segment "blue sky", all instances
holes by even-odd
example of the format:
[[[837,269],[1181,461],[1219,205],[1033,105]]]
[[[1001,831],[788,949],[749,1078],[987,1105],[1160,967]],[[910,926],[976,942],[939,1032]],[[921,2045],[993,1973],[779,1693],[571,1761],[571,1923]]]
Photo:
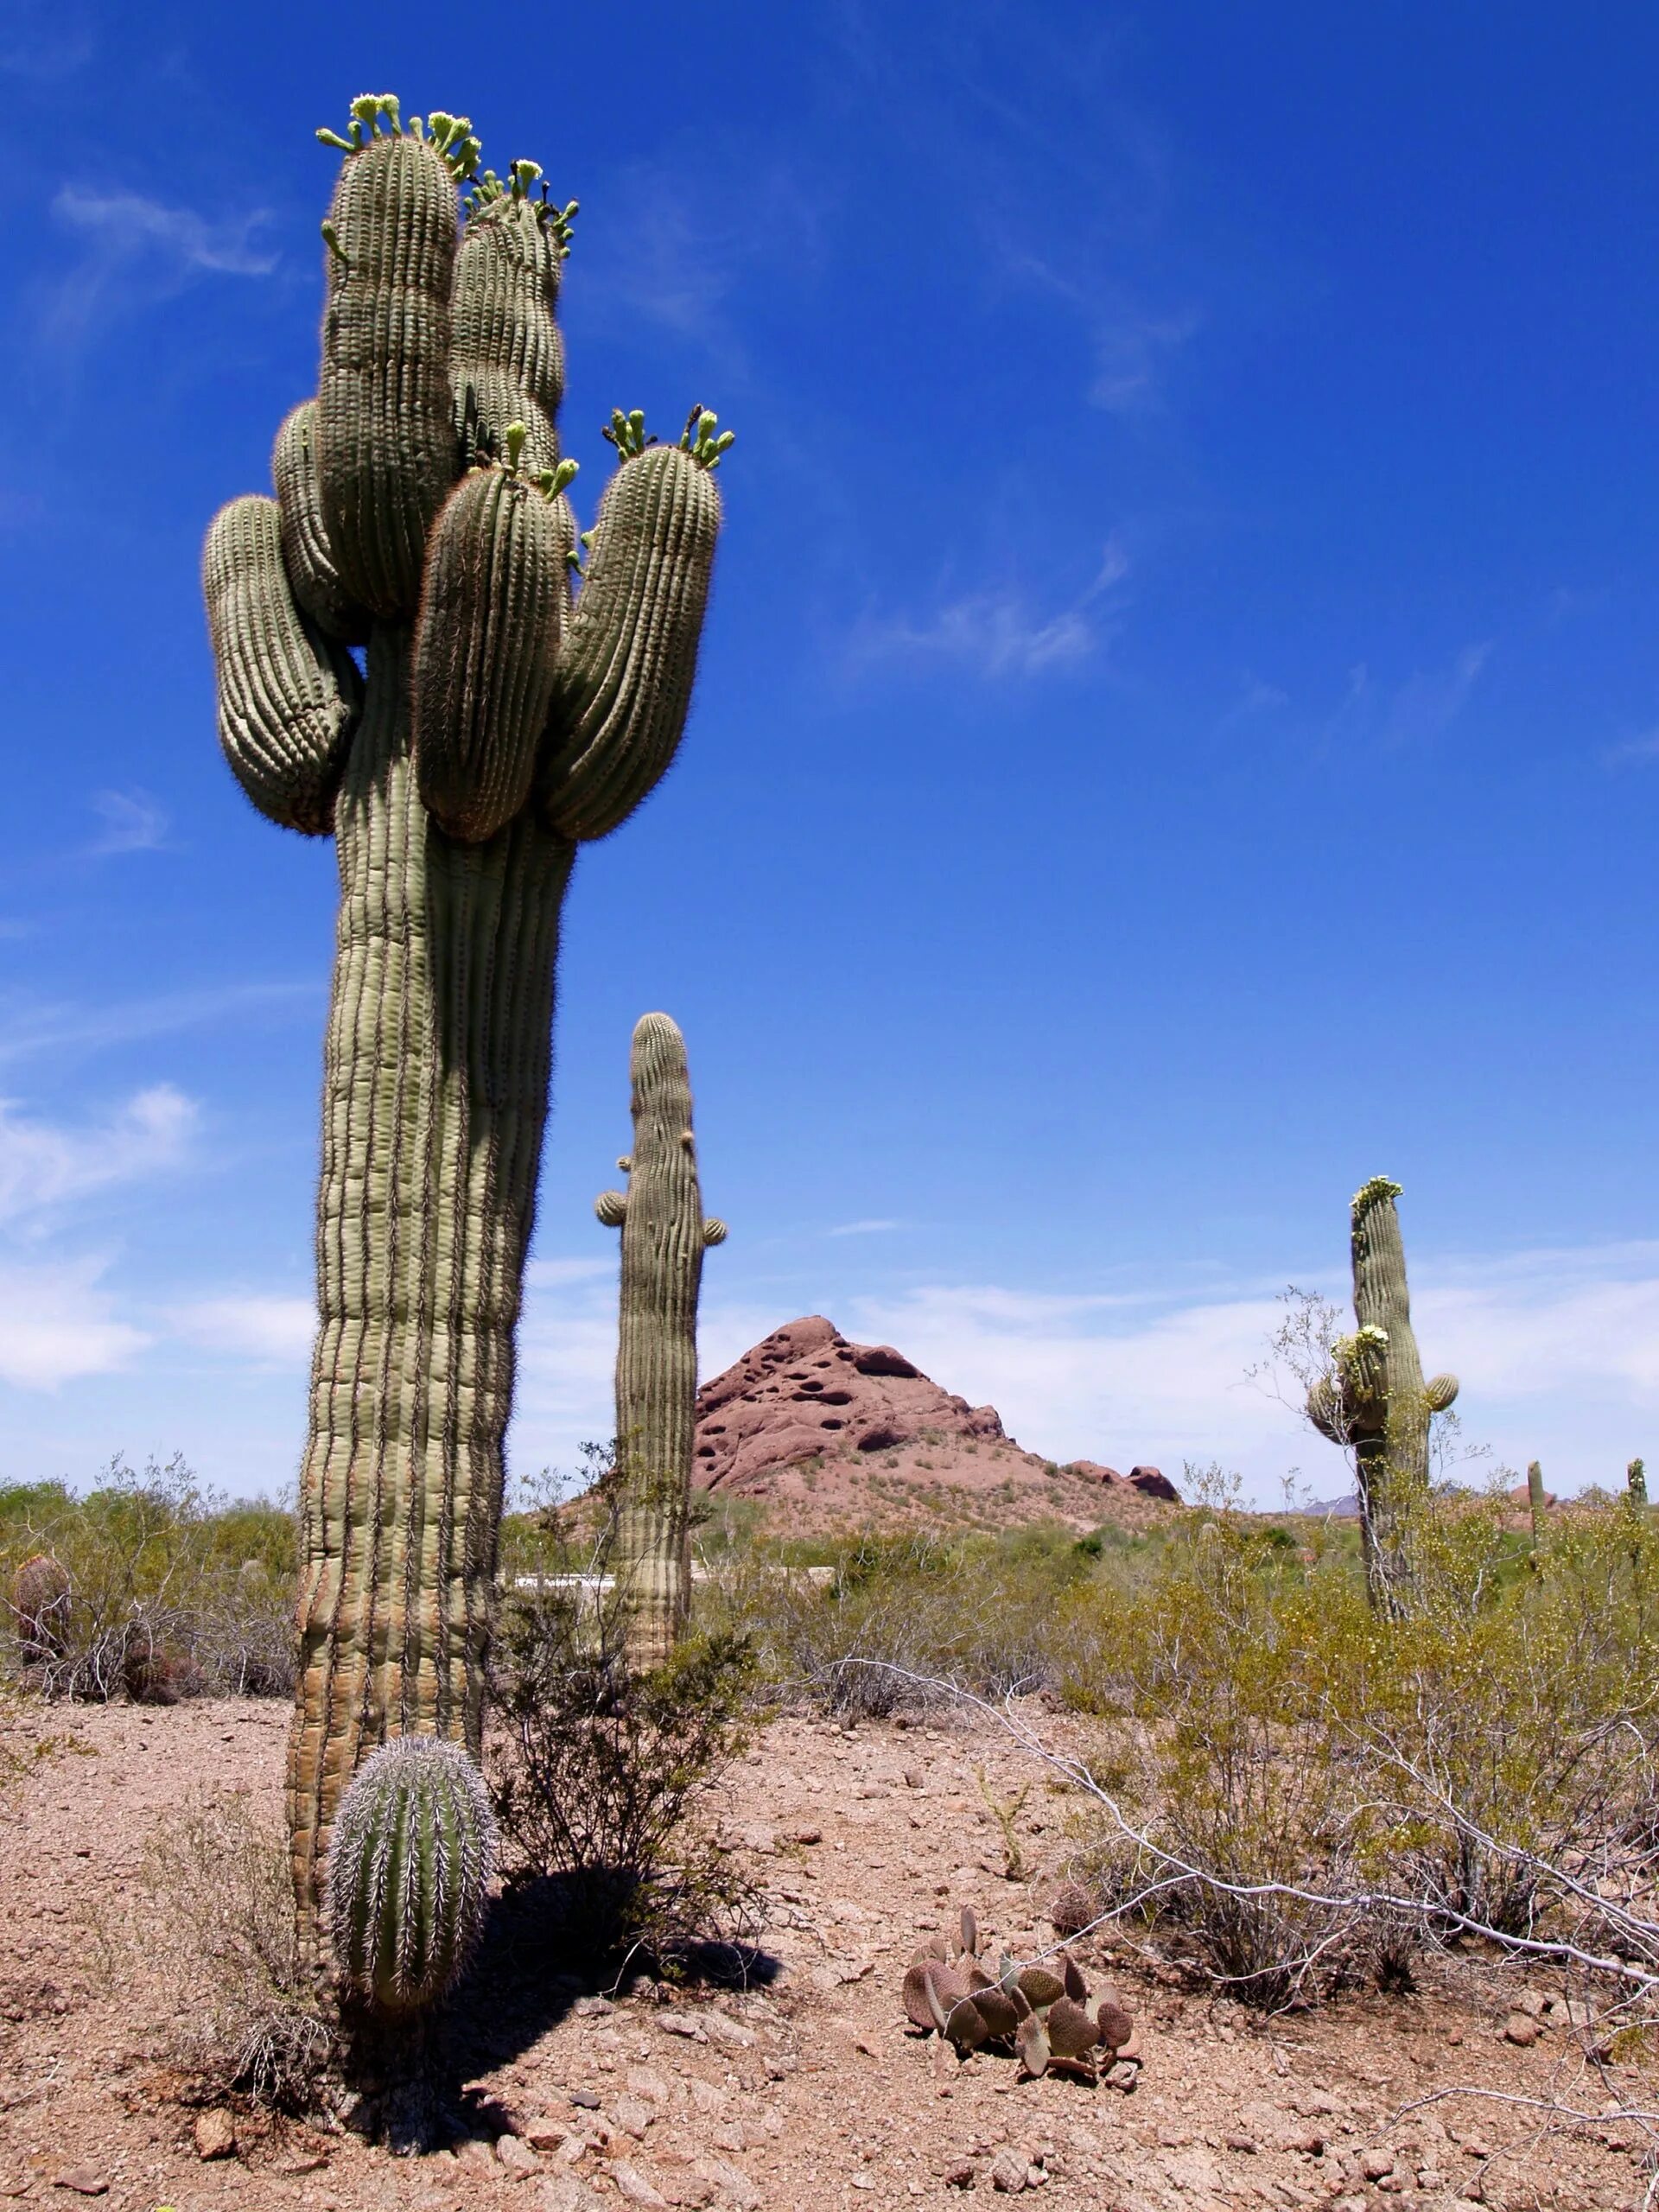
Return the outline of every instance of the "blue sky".
[[[302,1425],[321,1033],[335,901],[332,853],[258,821],[219,761],[196,563],[213,508],[266,480],[274,427],[315,382],[321,219],[334,169],[311,135],[365,87],[471,114],[493,164],[526,154],[582,207],[566,286],[567,436],[587,513],[606,472],[599,426],[619,401],[673,424],[699,399],[739,432],[696,709],[678,765],[642,815],[580,863],[563,960],[556,1086],[511,1455],[527,1471],[606,1432],[615,1246],[589,1210],[626,1137],[626,1039],[639,1011],[674,1013],[691,1049],[706,1199],[733,1227],[706,1272],[704,1367],[804,1310],[895,1340],[1037,1449],[1113,1462],[1221,1459],[1266,1498],[1289,1465],[1328,1491],[1337,1455],[1243,1380],[1289,1280],[1345,1296],[1347,1196],[1373,1173],[1399,1179],[1425,1361],[1461,1372],[1465,1434],[1569,1489],[1659,1448],[1659,1225],[1654,1206],[1655,796],[1659,793],[1657,18],[1645,7],[1489,9],[849,3],[528,12],[474,36],[435,7],[12,4],[0,41],[15,167],[0,242],[9,312],[0,425],[0,575],[12,827],[0,901],[0,1477],[91,1476],[111,1453],[179,1449],[232,1491],[286,1482]]]

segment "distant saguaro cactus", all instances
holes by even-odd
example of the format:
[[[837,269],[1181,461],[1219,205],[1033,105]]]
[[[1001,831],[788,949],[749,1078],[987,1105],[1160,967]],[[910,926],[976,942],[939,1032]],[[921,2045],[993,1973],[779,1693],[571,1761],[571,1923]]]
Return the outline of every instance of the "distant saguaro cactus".
[[[1529,1464],[1527,1479],[1532,1534],[1535,1543],[1542,1541],[1548,1531],[1547,1497],[1541,1463],[1535,1459]]]
[[[1648,1496],[1643,1459],[1636,1458],[1627,1465],[1627,1490],[1630,1503],[1638,1510],[1645,1510],[1648,1504]]]
[[[1308,1415],[1323,1434],[1354,1451],[1367,1583],[1373,1604],[1383,1610],[1398,1610],[1411,1582],[1406,1537],[1413,1507],[1427,1494],[1429,1418],[1454,1402],[1459,1387],[1456,1376],[1441,1373],[1425,1383],[1410,1318],[1405,1260],[1395,1205],[1402,1186],[1379,1176],[1363,1185],[1351,1202],[1351,1254],[1357,1329],[1333,1345],[1333,1374],[1313,1382],[1307,1399]]]
[[[579,843],[613,831],[649,793],[673,757],[686,718],[721,510],[712,474],[731,437],[699,409],[677,446],[647,438],[641,413],[611,417],[620,464],[601,502],[586,577],[572,601],[577,540],[556,428],[564,359],[554,315],[575,207],[550,204],[533,162],[481,174],[468,124],[439,113],[404,125],[390,95],[354,101],[349,135],[318,134],[344,154],[324,238],[327,296],[318,392],[286,418],[272,459],[276,499],[235,499],[212,524],[203,561],[224,752],[253,804],[283,826],[335,837],[342,893],[324,1066],[324,1133],[317,1234],[320,1311],[302,1481],[300,1675],[287,1796],[302,1944],[315,1955],[321,1874],[338,1802],[364,1754],[390,1735],[455,1737],[477,1753],[518,1317],[547,1104],[561,905]],[[366,685],[347,648],[366,643]]]
[[[384,2012],[417,2012],[445,1993],[463,1969],[481,1931],[496,1850],[496,1829],[483,1779],[461,1745],[428,1736],[393,1738],[364,1762],[340,1803],[328,1863],[328,1891],[335,1959],[348,1985]]]
[[[654,1013],[643,1015],[634,1029],[631,1056],[633,1150],[617,1163],[630,1176],[627,1192],[606,1191],[594,1203],[600,1221],[621,1230],[621,1285],[615,1392],[618,1465],[621,1484],[617,1544],[619,1579],[629,1596],[627,1649],[631,1664],[642,1669],[662,1662],[684,1624],[690,1600],[689,1511],[696,1382],[696,1322],[703,1251],[726,1236],[724,1223],[703,1217],[696,1158],[690,1086],[683,1038],[670,1017]]]

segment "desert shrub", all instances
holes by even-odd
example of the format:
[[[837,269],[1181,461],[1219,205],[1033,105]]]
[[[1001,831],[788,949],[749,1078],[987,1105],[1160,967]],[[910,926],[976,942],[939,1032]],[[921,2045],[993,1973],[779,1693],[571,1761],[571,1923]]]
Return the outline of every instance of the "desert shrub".
[[[730,1944],[753,1930],[752,1890],[720,1841],[714,1816],[719,1785],[741,1748],[753,1661],[748,1638],[731,1628],[688,1635],[662,1668],[636,1674],[626,1663],[626,1614],[607,1571],[615,1541],[614,1486],[607,1471],[587,1495],[577,1522],[547,1515],[520,1551],[539,1563],[509,1580],[492,1661],[495,1726],[491,1773],[507,1885],[543,1904],[558,1945],[591,1967],[620,1957],[644,1957],[672,1972],[714,1945]]]
[[[241,2092],[275,2109],[300,2113],[311,2106],[336,2056],[334,2034],[296,1957],[295,1919],[286,1838],[279,1820],[262,1821],[245,1792],[204,1794],[162,1820],[142,1853],[130,1940],[142,1945],[148,1967],[162,1972],[177,2027],[172,2057],[196,2075],[210,2094]]]
[[[724,1565],[703,1599],[705,1617],[741,1627],[754,1642],[764,1678],[779,1697],[842,1716],[881,1717],[949,1698],[950,1683],[996,1697],[1039,1691],[1055,1679],[1055,1618],[1064,1592],[1094,1572],[1096,1554],[1065,1530],[1037,1526],[995,1538],[873,1534],[813,1548],[830,1555],[809,1568],[780,1550],[755,1548]]]
[[[1307,1544],[1287,1548],[1258,1522],[1224,1510],[1192,1515],[1137,1586],[1085,1592],[1066,1610],[1064,1694],[1098,1724],[1092,1797],[1076,1872],[1102,1910],[1123,1914],[1195,1974],[1265,2006],[1315,1997],[1360,1975],[1406,1981],[1417,1948],[1481,1935],[1551,1941],[1574,1929],[1618,1955],[1647,1955],[1643,1904],[1653,1875],[1653,1763],[1658,1727],[1659,1541],[1645,1515],[1598,1503],[1560,1517],[1545,1544],[1517,1552],[1512,1511],[1498,1497],[1442,1497],[1417,1527],[1416,1603],[1408,1618],[1385,1620],[1369,1611],[1351,1546],[1309,1528]]]
[[[180,1455],[162,1465],[152,1460],[140,1474],[118,1457],[90,1494],[77,1497],[60,1483],[0,1489],[0,1576],[10,1594],[3,1626],[10,1666],[45,1695],[105,1700],[119,1694],[162,1703],[194,1694],[288,1694],[293,1686],[294,1522],[291,1515],[271,1504],[229,1504],[201,1487]]]

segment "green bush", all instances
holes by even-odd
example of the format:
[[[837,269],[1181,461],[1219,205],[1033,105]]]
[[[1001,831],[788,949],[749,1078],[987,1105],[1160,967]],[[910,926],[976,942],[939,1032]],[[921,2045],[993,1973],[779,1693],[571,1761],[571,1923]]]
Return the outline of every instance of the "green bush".
[[[295,1522],[291,1513],[268,1503],[231,1503],[201,1487],[180,1455],[137,1473],[118,1455],[92,1492],[79,1497],[57,1483],[0,1488],[0,1587],[11,1594],[3,1624],[9,1663],[24,1681],[44,1694],[105,1700],[118,1694],[162,1703],[197,1693],[288,1695],[294,1686]],[[44,1621],[24,1599],[32,1560],[46,1560],[62,1592]]]

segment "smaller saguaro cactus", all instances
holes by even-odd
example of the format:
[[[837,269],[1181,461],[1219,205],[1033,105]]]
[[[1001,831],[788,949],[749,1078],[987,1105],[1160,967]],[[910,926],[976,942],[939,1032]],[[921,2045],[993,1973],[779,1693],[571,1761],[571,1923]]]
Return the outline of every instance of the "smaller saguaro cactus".
[[[628,1605],[627,1648],[631,1665],[642,1669],[662,1663],[684,1625],[690,1598],[689,1516],[696,1382],[696,1321],[703,1252],[726,1237],[725,1224],[702,1215],[692,1121],[692,1103],[684,1042],[677,1026],[664,1014],[642,1015],[633,1032],[631,1057],[633,1149],[617,1162],[629,1178],[627,1192],[606,1191],[594,1203],[600,1221],[621,1230],[621,1281],[615,1401],[620,1499],[617,1573]]]
[[[1527,1473],[1528,1491],[1533,1537],[1535,1542],[1543,1541],[1547,1529],[1547,1497],[1541,1463],[1535,1459],[1529,1464]]]
[[[447,1739],[412,1735],[392,1738],[365,1761],[341,1800],[328,1861],[328,1894],[335,1959],[348,1985],[382,2013],[407,2014],[420,2011],[444,1994],[462,1972],[481,1930],[495,1857],[496,1829],[483,1779],[462,1745]]]
[[[1645,1510],[1648,1504],[1648,1496],[1643,1459],[1638,1457],[1631,1460],[1627,1465],[1627,1490],[1631,1504],[1639,1510]]]
[[[1315,1382],[1307,1396],[1307,1414],[1322,1433],[1354,1451],[1368,1587],[1374,1604],[1385,1610],[1397,1610],[1410,1578],[1405,1537],[1413,1509],[1427,1494],[1429,1418],[1450,1407],[1458,1395],[1458,1377],[1442,1373],[1425,1382],[1411,1322],[1403,1248],[1395,1205],[1402,1186],[1379,1176],[1363,1185],[1351,1201],[1351,1249],[1357,1331],[1333,1344],[1333,1373]]]

